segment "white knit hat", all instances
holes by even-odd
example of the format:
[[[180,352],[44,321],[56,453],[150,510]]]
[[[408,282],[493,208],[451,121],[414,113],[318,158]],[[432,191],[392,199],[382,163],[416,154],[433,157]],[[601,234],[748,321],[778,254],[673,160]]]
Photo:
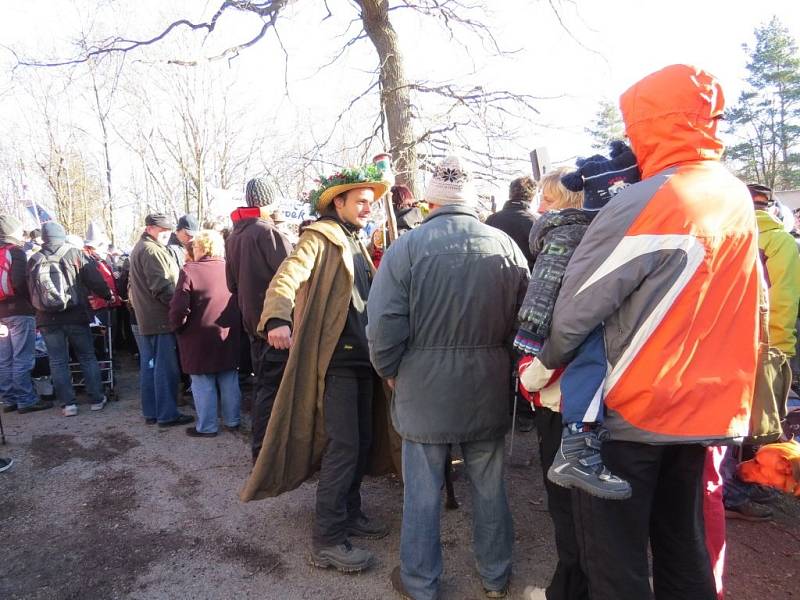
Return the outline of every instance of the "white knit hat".
[[[438,205],[462,204],[468,206],[475,206],[477,202],[477,195],[473,183],[471,174],[463,165],[459,157],[451,155],[444,158],[435,168],[432,178],[428,184],[425,194],[425,198],[428,202]]]

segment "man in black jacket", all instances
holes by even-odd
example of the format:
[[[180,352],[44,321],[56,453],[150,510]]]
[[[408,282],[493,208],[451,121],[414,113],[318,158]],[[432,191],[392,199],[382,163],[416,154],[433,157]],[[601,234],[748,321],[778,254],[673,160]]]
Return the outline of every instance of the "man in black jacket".
[[[512,181],[509,187],[509,199],[500,211],[486,218],[486,224],[504,232],[513,239],[522,251],[528,263],[529,269],[533,269],[533,259],[529,246],[529,235],[536,216],[529,210],[537,190],[537,183],[530,177],[520,177]]]
[[[226,272],[228,288],[236,296],[250,344],[252,364],[256,379],[254,396],[251,409],[252,423],[252,457],[254,462],[258,457],[273,405],[288,359],[288,350],[276,350],[263,338],[257,335],[257,327],[263,308],[265,293],[275,273],[292,248],[285,236],[279,232],[270,216],[275,209],[275,193],[269,181],[264,178],[256,178],[249,181],[246,188],[246,207],[237,208],[231,215],[234,227],[226,242]]]
[[[530,207],[535,197],[537,190],[537,183],[532,177],[524,176],[513,180],[509,186],[509,199],[501,210],[487,218],[486,224],[502,231],[512,238],[525,256],[529,269],[533,269],[534,259],[530,249],[529,238],[532,227],[537,217],[530,211]],[[529,432],[533,427],[533,414],[528,402],[520,402],[516,417],[518,426],[522,432]],[[510,403],[513,407],[514,396],[518,391],[511,389]]]
[[[22,247],[23,227],[20,221],[9,215],[2,215],[0,219],[0,395],[4,412],[18,410],[23,413],[52,408],[52,402],[41,402],[33,389],[31,374],[34,365],[35,327],[35,312],[29,300],[26,270],[27,258]]]
[[[36,291],[32,276],[39,265],[54,256],[61,255],[56,262],[64,283],[64,288],[69,290],[70,302],[67,308],[59,312],[36,309],[36,323],[43,335],[47,349],[54,388],[64,416],[75,416],[78,412],[69,367],[69,349],[71,345],[79,361],[84,378],[87,392],[91,399],[91,411],[102,410],[106,403],[101,380],[101,375],[94,349],[94,344],[89,326],[90,319],[88,310],[87,289],[107,300],[112,300],[112,294],[94,263],[90,261],[81,249],[75,248],[64,249],[66,234],[64,228],[59,223],[49,222],[42,226],[43,248],[29,259],[27,271],[29,288],[34,305]]]

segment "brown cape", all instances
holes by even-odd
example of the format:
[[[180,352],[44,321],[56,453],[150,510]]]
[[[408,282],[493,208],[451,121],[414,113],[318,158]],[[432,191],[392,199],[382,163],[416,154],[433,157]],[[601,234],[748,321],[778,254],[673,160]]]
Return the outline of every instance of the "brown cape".
[[[310,225],[304,232],[293,252],[282,264],[272,281],[266,295],[258,332],[263,333],[268,321],[274,318],[293,323],[293,342],[284,376],[277,394],[262,447],[256,463],[239,496],[244,502],[276,496],[296,488],[306,480],[318,469],[327,440],[324,429],[323,408],[324,381],[327,368],[345,323],[353,287],[353,261],[344,232],[335,221],[323,220]],[[399,438],[391,427],[384,387],[375,384],[375,400],[373,406],[373,443],[370,460],[370,473],[376,475],[399,469]],[[374,273],[374,267],[363,245],[362,250]]]

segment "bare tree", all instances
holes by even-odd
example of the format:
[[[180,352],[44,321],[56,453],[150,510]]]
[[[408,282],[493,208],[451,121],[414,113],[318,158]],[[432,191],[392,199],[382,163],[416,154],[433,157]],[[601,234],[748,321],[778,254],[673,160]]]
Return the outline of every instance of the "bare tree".
[[[500,140],[508,141],[515,134],[513,119],[527,119],[533,114],[535,98],[506,91],[489,90],[479,86],[460,88],[452,83],[411,82],[407,77],[400,48],[400,41],[391,19],[393,11],[413,11],[425,18],[438,22],[455,43],[459,43],[462,31],[477,38],[489,52],[499,53],[503,51],[482,19],[485,15],[484,3],[466,0],[360,0],[352,0],[360,12],[356,20],[362,25],[345,42],[330,64],[345,55],[347,51],[362,40],[368,39],[374,47],[377,57],[376,78],[367,89],[353,98],[336,123],[361,99],[379,90],[380,108],[368,134],[349,149],[358,149],[363,156],[380,147],[388,133],[388,149],[393,158],[398,182],[415,189],[420,155],[425,166],[441,152],[444,145],[454,145],[470,154],[480,173],[491,178],[504,163],[518,164],[524,161],[525,152],[518,157],[496,155],[494,144]],[[120,36],[105,39],[87,47],[78,57],[67,60],[42,61],[18,59],[20,65],[61,66],[80,64],[108,54],[122,54],[141,48],[155,45],[180,30],[203,33],[206,39],[217,30],[226,13],[235,12],[251,14],[262,22],[259,30],[248,38],[206,58],[203,64],[224,59],[231,60],[272,32],[282,47],[277,25],[287,6],[299,0],[223,0],[208,21],[178,20],[171,22],[150,38],[135,40]],[[419,106],[427,101],[422,96],[432,97],[443,106],[444,121],[435,126],[415,128],[422,120]],[[168,62],[182,66],[199,66],[201,61],[176,59]],[[332,134],[316,144],[315,150],[324,149]],[[326,0],[327,19],[333,13]],[[471,133],[460,131],[471,128]]]
[[[103,216],[106,231],[110,237],[111,243],[115,245],[115,229],[114,212],[115,200],[112,190],[112,171],[110,151],[109,122],[109,116],[117,89],[120,75],[124,61],[117,60],[108,81],[99,82],[98,64],[101,58],[97,58],[87,61],[88,72],[90,79],[94,111],[100,127],[105,176],[105,183],[106,201],[104,205]],[[103,91],[101,95],[101,86]]]

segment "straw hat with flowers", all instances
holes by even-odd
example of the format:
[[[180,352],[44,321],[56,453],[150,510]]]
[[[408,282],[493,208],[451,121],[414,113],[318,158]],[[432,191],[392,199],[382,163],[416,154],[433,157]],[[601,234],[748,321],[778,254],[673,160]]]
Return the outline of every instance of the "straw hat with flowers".
[[[309,194],[309,201],[313,212],[318,214],[328,206],[334,198],[353,189],[368,188],[373,189],[376,200],[385,194],[391,185],[384,181],[382,171],[373,164],[359,167],[343,169],[327,177],[322,177],[318,180],[319,186]]]

